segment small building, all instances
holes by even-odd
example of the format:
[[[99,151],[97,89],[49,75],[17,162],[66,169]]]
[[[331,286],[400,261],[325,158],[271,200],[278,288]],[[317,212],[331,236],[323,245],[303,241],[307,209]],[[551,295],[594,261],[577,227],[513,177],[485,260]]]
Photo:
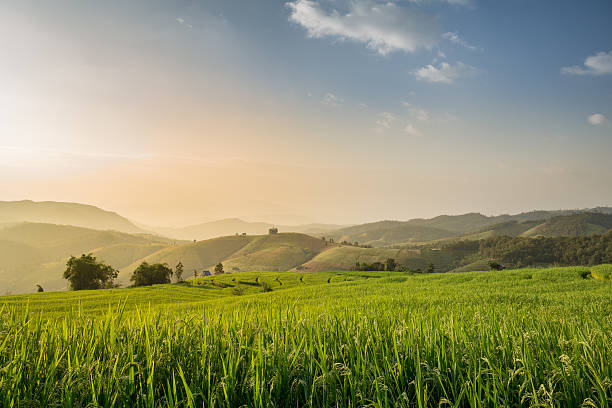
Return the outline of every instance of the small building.
[[[278,228],[274,227],[269,229],[269,235],[279,234],[278,233]]]

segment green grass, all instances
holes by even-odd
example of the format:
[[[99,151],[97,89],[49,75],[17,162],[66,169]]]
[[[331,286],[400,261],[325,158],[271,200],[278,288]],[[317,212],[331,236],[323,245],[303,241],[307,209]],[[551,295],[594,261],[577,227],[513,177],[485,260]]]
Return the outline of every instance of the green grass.
[[[49,293],[1,298],[5,305],[0,318],[0,406],[34,406],[243,407],[358,407],[362,406],[433,407],[568,407],[581,406],[608,407],[612,402],[612,283],[583,277],[588,268],[555,268],[471,273],[416,275],[359,272],[327,274],[302,274],[244,273],[202,278],[190,284],[76,293]],[[232,287],[215,287],[214,283],[248,285],[249,294],[234,296]],[[277,275],[284,285],[276,284],[271,292],[263,293],[253,283],[257,280],[274,284]]]
[[[596,279],[605,280],[612,280],[612,265],[608,264],[602,264],[604,265],[600,265],[593,267],[592,267],[590,271],[592,276]]]

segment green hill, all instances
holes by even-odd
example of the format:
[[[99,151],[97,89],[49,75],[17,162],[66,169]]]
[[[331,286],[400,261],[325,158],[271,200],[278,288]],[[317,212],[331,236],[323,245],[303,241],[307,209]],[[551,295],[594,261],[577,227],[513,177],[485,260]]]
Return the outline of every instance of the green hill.
[[[556,217],[555,217],[524,232],[520,235],[529,237],[538,236],[554,237],[557,236],[585,236],[605,233],[607,230],[612,229],[612,215],[600,213],[583,213]]]
[[[165,238],[146,235],[137,235],[111,231],[103,231],[73,226],[35,223],[17,223],[0,228],[0,286],[3,292],[26,292],[34,290],[34,284],[41,284],[45,289],[56,290],[65,288],[66,284],[61,276],[68,258],[72,255],[78,256],[83,253],[92,253],[116,268],[124,267],[135,261],[170,245],[171,241]]]
[[[249,222],[236,218],[229,218],[180,228],[147,227],[147,228],[163,235],[181,239],[194,240],[203,240],[222,236],[226,236],[238,234],[257,235],[262,235],[267,234],[270,228],[276,227],[283,232],[292,232],[308,234],[323,234],[343,227],[339,225],[325,224],[310,224],[289,226],[285,225],[278,225],[265,222]]]
[[[326,243],[321,239],[298,233],[281,233],[272,235],[238,236],[226,236],[198,242],[168,247],[140,259],[122,269],[120,273],[120,281],[127,285],[132,272],[140,262],[145,261],[151,263],[166,263],[172,267],[180,261],[184,265],[185,277],[192,276],[193,271],[212,270],[217,263],[222,262],[227,272],[240,271],[288,271],[306,262],[327,248]]]
[[[404,248],[400,249],[386,248],[365,248],[350,246],[337,246],[319,254],[311,260],[302,265],[303,269],[310,272],[314,272],[334,270],[353,270],[357,262],[370,264],[374,262],[385,262],[387,258],[392,258],[397,262],[414,270],[419,269],[424,270],[429,263],[433,263],[437,271],[447,271],[457,262],[473,251],[456,249],[448,250],[420,249],[414,249]]]
[[[406,222],[394,221],[382,221],[365,224],[344,228],[333,232],[331,236],[338,242],[346,241],[351,242],[357,242],[363,245],[371,245],[377,247],[387,246],[392,244],[409,242],[414,241],[420,242],[455,236],[454,232],[434,227],[418,225],[412,225]]]
[[[610,228],[605,220],[612,212],[612,208],[606,207],[598,207],[593,209],[577,210],[534,211],[511,215],[487,216],[477,213],[471,213],[460,215],[443,215],[428,219],[414,219],[407,221],[383,221],[352,226],[334,231],[328,235],[339,241],[357,242],[379,247],[401,244],[420,243],[430,241],[448,240],[457,237],[462,237],[468,239],[484,239],[502,235],[513,236],[521,235],[532,236],[539,235],[556,236],[601,233]],[[541,224],[546,224],[545,227],[534,229]]]
[[[105,230],[113,230],[130,233],[140,233],[145,231],[135,225],[130,221],[114,212],[106,211],[94,206],[67,202],[55,202],[51,201],[37,202],[27,200],[21,201],[0,201],[0,223],[7,223],[24,222],[56,224],[77,226],[94,229]]]

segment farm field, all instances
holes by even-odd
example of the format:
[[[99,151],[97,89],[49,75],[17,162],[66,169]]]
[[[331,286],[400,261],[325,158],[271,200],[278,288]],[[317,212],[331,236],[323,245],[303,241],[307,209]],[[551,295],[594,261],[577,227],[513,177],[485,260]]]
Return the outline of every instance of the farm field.
[[[273,406],[348,407],[372,406],[427,407],[530,407],[609,406],[612,402],[612,282],[589,277],[589,267],[572,267],[491,272],[415,275],[393,272],[281,273],[238,273],[202,278],[189,283],[142,288],[36,294],[0,297],[0,406],[203,407]]]

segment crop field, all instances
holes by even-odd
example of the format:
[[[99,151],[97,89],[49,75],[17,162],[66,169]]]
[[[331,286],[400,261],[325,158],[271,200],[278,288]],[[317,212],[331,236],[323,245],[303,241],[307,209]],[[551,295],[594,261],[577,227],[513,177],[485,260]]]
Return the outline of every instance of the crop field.
[[[396,272],[280,273],[238,273],[197,279],[190,283],[143,288],[37,294],[0,297],[0,406],[9,407],[410,407],[609,407],[612,403],[612,281],[591,278],[589,268],[575,267],[447,274],[411,275]]]

